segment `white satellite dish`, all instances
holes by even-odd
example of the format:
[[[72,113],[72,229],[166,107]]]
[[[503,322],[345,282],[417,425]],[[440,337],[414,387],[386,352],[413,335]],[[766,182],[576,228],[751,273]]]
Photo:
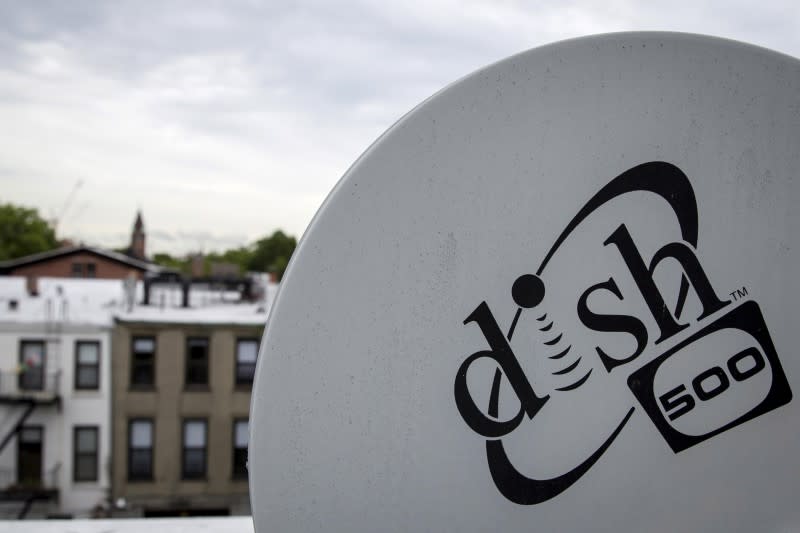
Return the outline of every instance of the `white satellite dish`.
[[[800,61],[738,42],[685,34],[630,33],[571,40],[519,54],[472,74],[423,103],[389,130],[343,177],[308,228],[288,271],[265,334],[252,401],[251,494],[257,532],[448,531],[786,531],[800,529],[800,416],[792,394],[800,378],[797,345],[800,155]]]

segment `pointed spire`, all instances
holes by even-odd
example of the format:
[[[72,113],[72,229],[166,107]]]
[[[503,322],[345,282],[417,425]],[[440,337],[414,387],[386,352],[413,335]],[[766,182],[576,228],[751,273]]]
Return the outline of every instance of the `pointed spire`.
[[[134,231],[143,231],[144,227],[143,221],[141,213],[141,209],[137,210],[137,214],[134,225]]]
[[[146,236],[141,212],[140,208],[137,213],[131,237],[131,243],[130,243],[128,255],[140,259],[146,260],[145,243]]]

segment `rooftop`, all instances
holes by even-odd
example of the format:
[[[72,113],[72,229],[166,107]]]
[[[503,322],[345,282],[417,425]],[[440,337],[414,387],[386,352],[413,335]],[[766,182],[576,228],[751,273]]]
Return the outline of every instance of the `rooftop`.
[[[142,271],[155,272],[159,272],[166,269],[161,266],[120,253],[90,246],[70,246],[30,255],[16,259],[5,261],[0,261],[0,272],[7,271],[19,267],[36,263],[55,258],[67,256],[82,253],[86,253],[98,256],[130,267]]]
[[[151,287],[150,305],[142,305],[144,290],[142,281],[126,289],[126,281],[120,280],[41,277],[38,281],[38,297],[27,293],[25,277],[0,276],[0,324],[51,324],[111,327],[115,321],[138,323],[217,324],[264,325],[279,285],[270,281],[266,275],[252,274],[257,294],[255,301],[243,301],[239,292],[209,284],[193,284],[189,294],[189,307],[182,307],[182,289],[179,283]]]
[[[25,533],[137,533],[150,529],[167,533],[253,533],[254,527],[252,518],[248,516],[239,517],[181,518],[115,519],[83,520],[58,520],[24,521],[11,522],[13,531]]]

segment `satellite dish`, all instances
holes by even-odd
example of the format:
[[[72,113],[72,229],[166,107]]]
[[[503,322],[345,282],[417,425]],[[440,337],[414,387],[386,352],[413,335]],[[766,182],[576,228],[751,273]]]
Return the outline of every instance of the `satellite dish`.
[[[397,123],[358,160],[337,185],[306,232],[287,273],[266,330],[252,400],[251,493],[256,531],[652,531],[771,531],[800,529],[799,413],[792,395],[800,378],[800,361],[795,353],[799,283],[800,65],[795,59],[746,44],[687,34],[631,33],[577,39],[535,49],[480,70],[430,98]]]

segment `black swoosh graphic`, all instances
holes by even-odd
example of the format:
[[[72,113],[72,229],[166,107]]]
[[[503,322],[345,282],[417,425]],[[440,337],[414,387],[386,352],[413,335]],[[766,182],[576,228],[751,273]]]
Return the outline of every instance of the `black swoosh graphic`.
[[[548,479],[538,479],[528,478],[515,469],[504,450],[502,440],[486,440],[487,459],[491,475],[498,489],[508,500],[521,505],[532,505],[544,502],[557,496],[567,489],[592,467],[613,442],[627,423],[635,409],[632,407],[604,443],[591,455],[578,466],[562,475]],[[498,369],[495,374],[490,397],[489,410],[490,416],[496,417],[498,413],[498,401],[501,373]]]

